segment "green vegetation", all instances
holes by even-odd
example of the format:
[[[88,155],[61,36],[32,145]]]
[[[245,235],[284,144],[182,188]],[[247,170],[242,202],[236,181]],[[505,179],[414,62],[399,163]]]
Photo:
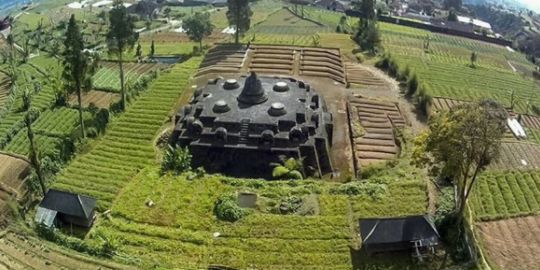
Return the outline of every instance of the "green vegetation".
[[[486,172],[479,177],[477,185],[473,191],[474,195],[472,199],[474,207],[475,213],[480,220],[494,220],[503,219],[511,217],[531,215],[537,213],[540,209],[540,173],[537,171],[507,171],[503,172]]]
[[[152,164],[155,158],[152,142],[156,132],[162,125],[170,109],[181,93],[181,89],[188,83],[188,79],[199,65],[201,58],[193,58],[162,73],[134,103],[112,124],[107,133],[89,153],[76,157],[65,171],[59,177],[54,186],[64,189],[83,193],[99,198],[98,209],[102,211],[110,207],[117,194],[136,172],[137,169]],[[94,180],[89,182],[89,178]]]

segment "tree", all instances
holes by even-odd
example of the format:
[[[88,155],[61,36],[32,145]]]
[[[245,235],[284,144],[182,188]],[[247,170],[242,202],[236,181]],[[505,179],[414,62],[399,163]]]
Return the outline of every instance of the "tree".
[[[164,9],[164,13],[167,19],[167,22],[170,23],[170,15],[171,11],[172,11],[170,7],[168,7]]]
[[[462,5],[462,0],[445,0],[443,4],[444,9],[449,10],[452,8],[456,10],[460,10]]]
[[[279,179],[303,179],[303,175],[302,175],[301,171],[303,171],[303,161],[300,159],[297,160],[293,158],[286,159],[284,156],[280,156],[281,163],[271,163],[270,166],[273,167],[272,173],[272,177]]]
[[[354,37],[354,39],[360,46],[364,50],[370,51],[370,52],[374,53],[381,43],[381,39],[378,25],[377,20],[373,19],[374,20],[359,21],[359,28]]]
[[[449,11],[448,16],[448,21],[452,21],[454,22],[458,21],[458,18],[456,13],[454,9],[455,8],[451,8]]]
[[[141,57],[142,55],[142,48],[140,44],[140,43],[137,44],[136,53],[136,57]]]
[[[150,48],[149,55],[152,59],[155,53],[155,51],[154,40],[152,40]]]
[[[415,146],[413,154],[416,165],[423,167],[427,164],[431,174],[442,179],[450,178],[458,191],[458,199],[455,208],[459,222],[461,222],[468,197],[478,174],[489,162],[499,154],[500,145],[506,129],[507,112],[500,104],[490,99],[482,99],[476,102],[461,104],[450,109],[439,113],[429,120],[429,130],[423,132],[414,140]]]
[[[121,110],[124,110],[126,105],[125,98],[124,71],[123,68],[123,52],[132,50],[138,38],[138,34],[134,32],[136,17],[129,15],[126,11],[126,9],[121,0],[115,0],[113,7],[109,13],[110,28],[106,38],[109,54],[114,54],[117,56],[120,73],[121,95]]]
[[[211,35],[214,28],[214,26],[211,22],[210,18],[210,14],[208,12],[202,13],[198,12],[194,15],[184,21],[183,26],[186,30],[187,35],[188,35],[190,40],[194,41],[199,43],[200,50],[201,52],[203,48],[202,41],[204,37]]]
[[[359,1],[356,1],[352,2],[352,6],[353,10],[356,10],[361,12],[360,25],[365,28],[367,25],[368,21],[373,19],[376,17],[375,10],[375,1],[373,0],[363,0]]]
[[[83,36],[73,13],[70,19],[66,34],[66,38],[64,42],[63,63],[64,68],[62,76],[65,81],[65,85],[69,93],[76,93],[78,99],[79,121],[81,130],[81,134],[84,139],[85,136],[85,130],[83,117],[82,100],[82,92],[91,90],[92,86],[92,77],[96,72],[98,60],[96,56],[92,56],[89,52],[84,52],[84,47]]]
[[[470,61],[471,59],[471,67],[475,67],[476,59],[477,61],[477,56],[476,52],[473,51],[471,54]]]
[[[250,18],[253,14],[250,8],[249,4],[249,0],[227,0],[228,9],[226,14],[229,25],[235,27],[235,43],[238,44],[240,36],[243,36],[245,32],[247,32],[250,28]]]
[[[152,22],[149,20],[148,20],[145,22],[146,30],[150,30],[152,26]]]
[[[27,135],[29,142],[29,155],[30,163],[34,169],[43,195],[45,195],[46,191],[45,180],[43,176],[41,167],[40,158],[39,152],[35,144],[34,139],[34,134],[32,128],[32,120],[30,114],[31,113],[27,113],[25,117],[25,123],[27,130]]]

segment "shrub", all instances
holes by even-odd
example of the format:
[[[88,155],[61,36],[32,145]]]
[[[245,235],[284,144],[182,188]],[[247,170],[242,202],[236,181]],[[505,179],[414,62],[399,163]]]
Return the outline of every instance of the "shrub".
[[[422,114],[427,117],[429,117],[430,112],[432,103],[433,103],[433,99],[431,95],[427,93],[425,86],[421,86],[418,91],[415,95],[415,104],[418,111]]]
[[[416,74],[414,74],[409,80],[407,83],[407,89],[406,96],[409,97],[413,97],[417,90],[418,90],[419,84],[418,78]]]
[[[290,196],[284,198],[280,200],[279,205],[279,212],[282,214],[296,213],[300,208],[302,204],[302,200],[300,197],[294,196]]]
[[[214,203],[214,213],[218,219],[233,222],[237,221],[249,215],[252,212],[248,209],[241,208],[237,203],[235,194],[221,194]]]
[[[165,154],[161,165],[161,169],[162,173],[168,171],[172,171],[177,174],[187,171],[191,169],[191,160],[192,156],[189,152],[188,148],[182,148],[178,146],[174,146],[169,145],[167,150]]]
[[[407,67],[403,70],[399,72],[398,76],[398,80],[403,81],[407,81],[409,79],[411,72],[410,68],[409,66],[405,66]]]
[[[390,58],[390,56],[385,54],[377,63],[376,61],[375,67],[385,70],[389,68]]]

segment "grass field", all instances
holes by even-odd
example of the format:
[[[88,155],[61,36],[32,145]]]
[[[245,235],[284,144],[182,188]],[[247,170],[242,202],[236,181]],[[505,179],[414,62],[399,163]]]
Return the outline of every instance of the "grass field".
[[[193,268],[213,264],[244,268],[250,265],[264,269],[350,269],[352,264],[349,246],[357,245],[355,236],[358,230],[356,221],[358,217],[386,216],[424,213],[426,208],[425,187],[422,180],[412,177],[389,183],[386,192],[378,198],[365,194],[352,196],[331,194],[332,184],[320,181],[270,182],[263,180],[232,179],[214,175],[190,181],[185,179],[185,175],[160,177],[158,167],[149,167],[140,172],[122,191],[113,206],[112,219],[100,222],[95,231],[120,239],[123,244],[121,250],[131,254],[138,254],[143,261],[158,262],[161,267]],[[213,215],[213,203],[220,194],[233,192],[237,190],[250,190],[260,195],[258,209],[241,221],[234,223],[219,221]],[[286,196],[311,196],[315,199],[319,213],[313,216],[281,215],[268,210],[274,204]],[[151,199],[156,205],[149,207],[144,203]],[[408,200],[410,204],[399,204],[403,200]],[[219,231],[219,237],[212,236]]]

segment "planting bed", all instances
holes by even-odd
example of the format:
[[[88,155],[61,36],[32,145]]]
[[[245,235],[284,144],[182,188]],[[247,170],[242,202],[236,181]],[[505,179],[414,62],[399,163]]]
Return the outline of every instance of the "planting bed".
[[[249,49],[252,50],[251,59],[249,65],[249,70],[259,73],[282,74],[289,75],[293,74],[294,63],[296,58],[295,51],[295,47],[277,46],[254,45]]]
[[[357,169],[371,164],[383,162],[397,158],[399,151],[399,147],[396,143],[396,139],[394,135],[394,128],[402,126],[406,124],[396,104],[392,102],[371,100],[359,97],[352,97],[349,101],[348,106],[353,145],[355,164]]]
[[[95,90],[92,90],[83,94],[81,101],[83,107],[87,107],[90,103],[94,103],[97,107],[102,108],[109,108],[110,103],[118,97],[120,96],[115,93],[108,92]],[[73,105],[78,104],[78,100],[77,95],[74,94],[70,96],[69,104]]]
[[[355,87],[360,86],[360,87],[377,88],[382,88],[388,91],[388,83],[375,75],[370,71],[361,65],[361,64],[349,62],[345,64],[347,82],[354,85]]]
[[[153,34],[141,36],[139,40],[143,43],[148,43],[153,41],[156,43],[175,43],[190,42],[189,36],[185,33],[171,32],[161,32]],[[215,29],[212,34],[204,39],[204,43],[210,43],[219,42],[224,40],[230,37],[230,35],[222,33],[222,29]]]
[[[529,115],[525,114],[520,116],[522,117],[521,121],[521,124],[525,127],[533,128],[536,129],[540,129],[540,117],[533,115]]]
[[[300,56],[300,75],[308,76],[325,77],[329,78],[341,83],[345,83],[344,71],[340,51],[333,49],[307,48],[302,48]]]
[[[482,222],[478,225],[480,237],[486,249],[490,259],[500,270],[513,270],[517,269],[532,270],[540,268],[540,260],[537,259],[540,252],[540,216],[529,216],[527,217],[520,217],[503,220],[486,222]]]
[[[171,66],[170,64],[162,63],[137,63],[129,62],[127,63],[123,63],[124,72],[134,73],[137,74],[141,75],[145,74],[150,71],[155,70],[160,70],[165,69]],[[100,64],[103,68],[114,69],[118,69],[118,63],[113,61],[104,61],[100,62]]]
[[[433,108],[437,111],[443,110],[447,110],[457,105],[465,103],[468,103],[469,101],[462,100],[449,98],[441,97],[434,97],[433,100]]]
[[[68,251],[52,245],[46,244],[37,239],[29,238],[11,233],[8,233],[0,238],[0,269],[17,270],[29,269],[42,270],[73,269],[71,270],[93,270],[97,269],[108,270],[133,269],[131,267],[127,267],[112,263],[106,262],[88,257],[75,254],[73,251]]]
[[[204,59],[201,63],[196,76],[200,76],[211,73],[215,73],[219,74],[224,73],[238,73],[242,67],[246,55],[246,51],[244,46],[229,45],[218,45],[213,48],[209,50]]]
[[[540,169],[540,145],[530,143],[514,142],[507,142],[502,142],[501,150],[501,154],[499,158],[491,164],[490,168],[497,169]]]

